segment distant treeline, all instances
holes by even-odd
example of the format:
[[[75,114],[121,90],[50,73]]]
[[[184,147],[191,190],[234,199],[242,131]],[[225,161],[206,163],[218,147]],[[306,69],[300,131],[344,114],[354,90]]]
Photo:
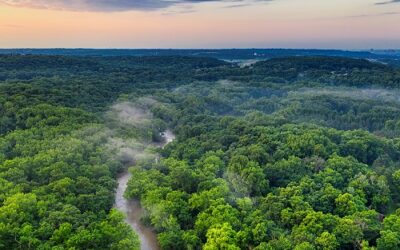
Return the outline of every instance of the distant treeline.
[[[0,54],[15,54],[24,55],[28,54],[37,55],[54,55],[77,56],[94,56],[98,57],[105,56],[181,56],[204,57],[211,57],[220,59],[231,60],[265,59],[280,57],[295,56],[333,56],[354,58],[375,59],[389,59],[400,58],[399,54],[395,52],[374,50],[368,51],[331,50],[315,49],[264,49],[251,48],[247,49],[0,49]]]

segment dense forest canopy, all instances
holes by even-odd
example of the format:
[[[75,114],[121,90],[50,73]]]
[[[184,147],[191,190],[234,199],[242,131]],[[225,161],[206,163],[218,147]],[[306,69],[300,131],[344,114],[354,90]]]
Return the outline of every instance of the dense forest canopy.
[[[75,57],[47,55],[1,55],[0,60],[0,249],[139,249],[139,238],[124,221],[122,214],[113,208],[117,175],[130,165],[131,177],[125,197],[140,200],[145,211],[142,220],[156,231],[161,249],[400,249],[400,70],[397,66],[351,58],[311,56],[277,58],[244,66],[205,57],[171,56],[132,57],[128,56],[98,57]],[[178,138],[163,149],[138,149],[162,140],[159,134],[167,128],[172,129]]]

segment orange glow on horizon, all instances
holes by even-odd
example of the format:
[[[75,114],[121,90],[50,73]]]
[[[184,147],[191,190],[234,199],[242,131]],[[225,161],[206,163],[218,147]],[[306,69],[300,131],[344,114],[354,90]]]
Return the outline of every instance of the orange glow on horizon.
[[[400,23],[400,4],[390,6],[390,14],[387,6],[376,6],[363,0],[356,0],[352,3],[342,0],[332,3],[321,3],[315,0],[279,0],[267,4],[230,8],[226,8],[220,4],[203,4],[194,6],[194,12],[178,14],[165,10],[147,11],[105,12],[68,11],[22,8],[0,5],[0,47],[16,48],[21,47],[83,47],[106,48],[145,48],[246,47],[288,47],[345,48],[400,47],[400,26],[395,24]],[[397,7],[399,14],[395,13]]]

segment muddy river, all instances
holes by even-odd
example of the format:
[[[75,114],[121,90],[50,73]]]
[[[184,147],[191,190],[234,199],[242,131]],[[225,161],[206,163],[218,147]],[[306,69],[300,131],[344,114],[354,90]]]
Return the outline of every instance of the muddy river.
[[[127,187],[127,184],[131,176],[130,172],[127,170],[118,176],[118,187],[116,191],[115,207],[126,215],[126,221],[132,228],[136,232],[139,237],[141,246],[141,250],[156,250],[160,249],[157,239],[157,235],[151,228],[146,226],[141,223],[140,219],[142,215],[143,211],[138,201],[130,200],[125,199],[123,195]],[[171,131],[167,130],[162,134],[164,138],[164,142],[156,145],[160,147],[163,147],[175,139],[175,135]]]

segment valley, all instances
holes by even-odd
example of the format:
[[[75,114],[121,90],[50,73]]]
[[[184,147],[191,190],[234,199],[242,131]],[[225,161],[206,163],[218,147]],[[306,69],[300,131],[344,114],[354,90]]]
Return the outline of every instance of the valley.
[[[208,57],[168,56],[121,56],[109,57],[42,55],[0,55],[0,249],[279,249],[395,249],[400,246],[397,240],[400,202],[400,104],[399,100],[400,72],[398,66],[345,57],[305,56],[275,58],[242,65]]]

